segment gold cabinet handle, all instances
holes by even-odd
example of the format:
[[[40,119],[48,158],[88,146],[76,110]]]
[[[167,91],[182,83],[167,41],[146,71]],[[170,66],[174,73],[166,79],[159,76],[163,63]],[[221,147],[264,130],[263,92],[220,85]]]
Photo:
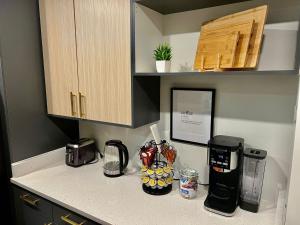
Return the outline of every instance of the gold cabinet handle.
[[[43,225],[53,225],[52,221],[51,223],[46,224],[46,223]]]
[[[84,95],[83,96],[81,92],[79,92],[79,96],[80,110],[80,117],[82,118],[86,118],[86,97]]]
[[[72,116],[77,116],[77,97],[74,93],[73,95],[73,92],[70,92],[71,108],[71,112]]]
[[[23,194],[25,195],[20,195],[20,199],[21,199],[25,202],[32,206],[37,207],[37,203],[41,200],[39,199],[34,199],[28,194]]]
[[[73,221],[69,218],[71,214],[69,214],[65,216],[61,216],[61,220],[68,224],[73,225],[82,225],[86,223],[86,221],[80,222],[82,223],[77,223]]]

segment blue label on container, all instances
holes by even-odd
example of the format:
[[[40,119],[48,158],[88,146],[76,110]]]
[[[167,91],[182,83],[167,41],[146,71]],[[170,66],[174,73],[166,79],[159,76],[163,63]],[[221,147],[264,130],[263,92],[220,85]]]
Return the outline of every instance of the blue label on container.
[[[179,180],[183,183],[184,183],[188,182],[188,178],[183,177]]]
[[[189,194],[189,191],[187,190],[181,189],[181,191],[180,189],[181,193],[185,194]]]

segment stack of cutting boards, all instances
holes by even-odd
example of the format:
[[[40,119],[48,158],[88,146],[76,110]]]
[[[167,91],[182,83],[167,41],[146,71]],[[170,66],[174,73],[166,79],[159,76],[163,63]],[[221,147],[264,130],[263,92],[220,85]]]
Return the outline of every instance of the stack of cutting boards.
[[[257,67],[263,35],[263,34],[267,13],[267,4],[256,8],[233,14],[210,21],[202,25],[194,65],[194,69],[200,71],[205,71],[210,70],[219,71],[233,69],[249,69]]]

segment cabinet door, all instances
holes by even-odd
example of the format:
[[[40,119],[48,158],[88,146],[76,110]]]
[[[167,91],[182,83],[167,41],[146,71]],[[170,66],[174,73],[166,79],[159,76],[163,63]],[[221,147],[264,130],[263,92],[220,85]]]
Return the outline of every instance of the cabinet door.
[[[87,119],[112,123],[127,125],[132,125],[131,100],[131,58],[130,35],[130,0],[74,0],[75,8],[75,15],[78,63],[79,91],[81,94],[81,106],[82,116]]]
[[[57,206],[54,206],[53,211],[53,217],[55,225],[65,225],[76,224],[81,225],[79,224],[90,225],[101,225],[89,220],[70,211]]]
[[[14,197],[14,201],[16,220],[17,225],[44,225],[53,224],[52,222],[53,218],[52,213],[52,205],[48,202],[38,196],[32,194],[23,190],[17,188],[13,188]]]
[[[43,47],[44,63],[46,88],[48,113],[51,114],[70,117],[78,117],[78,81],[77,66],[76,45],[74,11],[74,7],[73,0],[39,0],[40,8],[41,26]]]

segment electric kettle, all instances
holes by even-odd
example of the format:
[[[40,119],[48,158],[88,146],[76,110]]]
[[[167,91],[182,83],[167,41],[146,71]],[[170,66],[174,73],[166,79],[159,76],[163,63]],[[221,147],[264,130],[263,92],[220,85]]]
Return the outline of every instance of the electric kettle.
[[[104,154],[104,164],[103,168],[104,172],[104,175],[108,177],[118,177],[124,174],[124,170],[125,170],[128,164],[129,156],[127,148],[120,140],[110,140],[105,143]]]

